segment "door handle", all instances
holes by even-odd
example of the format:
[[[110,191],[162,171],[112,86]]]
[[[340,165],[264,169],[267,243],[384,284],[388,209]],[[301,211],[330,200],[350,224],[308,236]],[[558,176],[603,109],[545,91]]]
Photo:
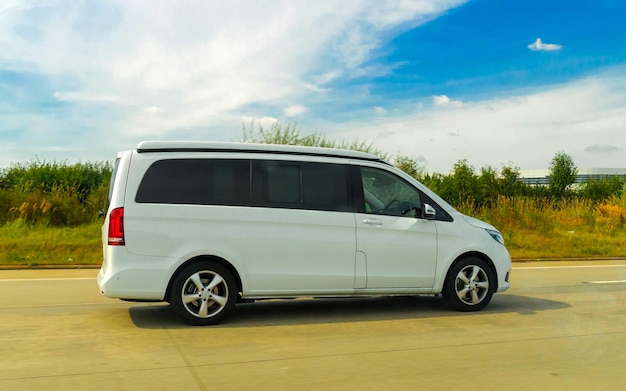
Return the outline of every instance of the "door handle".
[[[379,226],[383,224],[381,220],[377,219],[369,218],[367,218],[362,220],[363,223],[369,225],[375,226]]]

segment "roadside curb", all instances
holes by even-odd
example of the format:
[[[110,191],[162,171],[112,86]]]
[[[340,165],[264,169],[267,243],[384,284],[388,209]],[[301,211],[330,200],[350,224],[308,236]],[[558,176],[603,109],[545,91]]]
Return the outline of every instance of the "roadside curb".
[[[542,262],[575,261],[593,262],[594,261],[622,261],[626,260],[626,257],[590,257],[586,258],[538,258],[512,259],[512,263],[521,263]]]
[[[0,270],[45,270],[68,269],[99,269],[102,265],[0,265]]]

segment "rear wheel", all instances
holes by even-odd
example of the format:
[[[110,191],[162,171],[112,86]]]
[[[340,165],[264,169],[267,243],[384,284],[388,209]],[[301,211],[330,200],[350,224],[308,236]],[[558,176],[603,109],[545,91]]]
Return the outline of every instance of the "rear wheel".
[[[478,311],[484,308],[490,301],[493,295],[495,288],[495,278],[494,273],[490,266],[480,258],[472,257],[463,259],[452,267],[447,275],[442,294],[444,300],[449,307],[459,311]]]
[[[177,277],[172,288],[171,303],[179,314],[191,325],[213,325],[222,321],[233,310],[237,297],[237,289],[234,277],[226,268],[219,264],[211,261],[202,261],[186,267]]]

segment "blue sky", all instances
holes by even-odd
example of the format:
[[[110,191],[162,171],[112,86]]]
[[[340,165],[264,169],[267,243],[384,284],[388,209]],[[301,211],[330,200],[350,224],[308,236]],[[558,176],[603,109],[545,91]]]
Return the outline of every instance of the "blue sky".
[[[469,0],[422,0],[270,1],[34,0],[0,0],[0,167],[33,159],[67,161],[112,160],[116,151],[131,148],[145,139],[187,139],[237,141],[242,138],[242,124],[297,123],[302,134],[320,133],[332,139],[369,141],[392,156],[406,155],[417,159],[428,171],[447,172],[462,158],[475,167],[513,165],[526,169],[547,168],[557,151],[566,151],[579,168],[626,168],[626,2],[615,0]]]

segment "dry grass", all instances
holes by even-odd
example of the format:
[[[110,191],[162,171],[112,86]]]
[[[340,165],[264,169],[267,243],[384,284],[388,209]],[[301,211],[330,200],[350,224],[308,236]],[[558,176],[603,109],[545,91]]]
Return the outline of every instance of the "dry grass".
[[[509,251],[514,259],[601,257],[626,257],[626,196],[612,198],[600,204],[578,199],[554,201],[529,198],[513,198],[501,197],[493,207],[475,209],[467,205],[459,207],[460,211],[484,220],[492,224],[502,231]],[[41,223],[25,223],[21,217],[0,227],[0,264],[6,265],[89,264],[96,265],[101,263],[100,221],[71,227],[56,227]],[[24,204],[23,211],[18,211],[20,216],[45,212],[47,204]]]
[[[502,231],[509,250],[513,258],[545,258],[608,257],[626,257],[626,196],[612,198],[599,204],[583,199],[576,199],[553,201],[542,199],[501,197],[493,207],[474,210],[466,205],[461,211],[489,222]]]

